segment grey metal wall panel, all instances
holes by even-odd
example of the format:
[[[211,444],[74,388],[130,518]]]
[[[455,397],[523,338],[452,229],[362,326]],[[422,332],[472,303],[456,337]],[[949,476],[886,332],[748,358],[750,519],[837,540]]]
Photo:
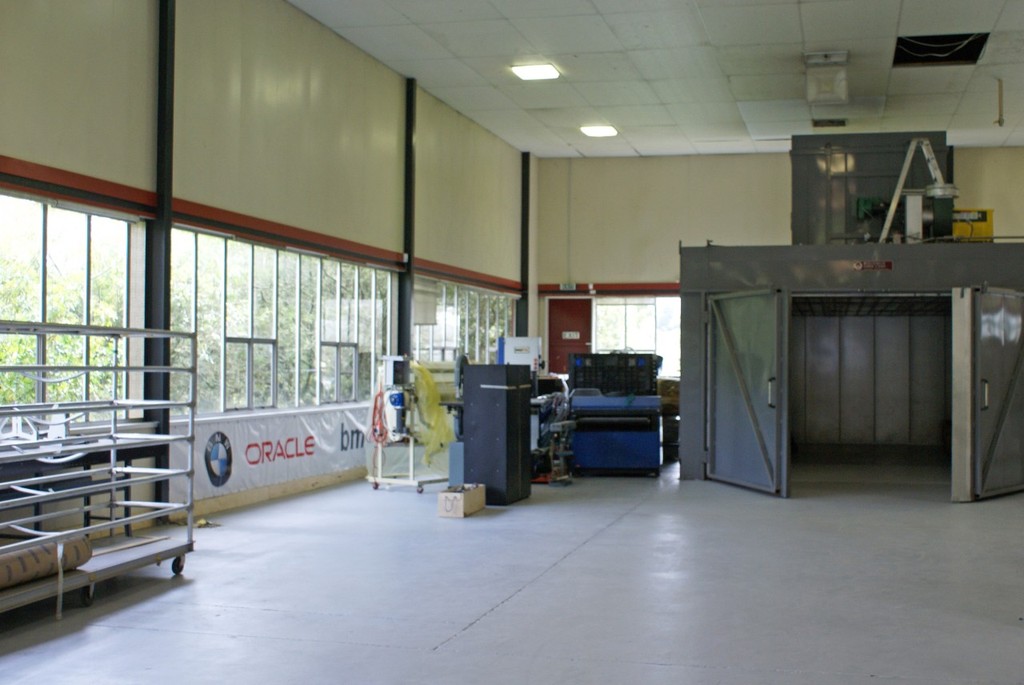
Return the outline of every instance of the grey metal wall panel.
[[[806,317],[793,317],[790,326],[790,381],[789,385],[790,399],[790,430],[793,440],[798,443],[806,442],[806,360]]]
[[[875,423],[874,400],[876,383],[875,344],[876,317],[840,317],[840,375],[837,381],[840,391],[840,443],[845,444],[869,444],[875,442]]]
[[[834,444],[840,441],[839,421],[840,411],[839,372],[839,317],[811,317],[806,320],[806,405],[809,409],[806,414],[806,440],[811,443]]]
[[[876,440],[882,444],[910,444],[910,404],[909,317],[879,317],[876,323],[875,353],[878,377],[884,380],[876,385],[875,408]]]
[[[911,317],[910,325],[910,445],[939,445],[943,443],[944,425],[950,418],[948,398],[949,388],[949,377],[947,367],[949,356],[946,347],[950,322],[949,317]]]
[[[680,479],[703,479],[705,475],[705,437],[706,433],[705,398],[707,363],[706,345],[707,337],[705,326],[705,303],[703,294],[682,294],[681,301],[680,342],[681,346],[681,368],[679,390],[679,407],[680,415],[679,440]]]
[[[981,243],[959,244],[938,243],[921,245],[893,244],[764,246],[758,247],[722,247],[680,248],[680,292],[728,292],[769,288],[785,288],[796,294],[812,292],[935,292],[948,293],[954,288],[986,283],[993,287],[1024,290],[1024,244],[1003,244]]]

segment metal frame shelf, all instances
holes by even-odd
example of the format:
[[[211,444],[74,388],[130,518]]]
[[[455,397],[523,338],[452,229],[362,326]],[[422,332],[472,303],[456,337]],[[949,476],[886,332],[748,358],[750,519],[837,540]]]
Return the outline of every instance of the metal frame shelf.
[[[185,555],[193,550],[193,457],[196,351],[195,334],[153,330],[0,321],[0,336],[26,336],[34,339],[35,350],[46,350],[48,336],[107,341],[109,363],[56,365],[0,365],[0,387],[26,378],[34,382],[36,402],[0,405],[0,554],[16,553],[56,542],[58,574],[0,589],[0,612],[56,596],[58,619],[62,612],[64,592],[82,588],[87,605],[92,602],[96,582],[170,558],[175,576],[183,572]],[[131,362],[142,358],[142,342],[153,339],[188,345],[188,366],[149,366]],[[92,390],[88,380],[92,374],[102,374],[109,387],[109,397],[47,402],[50,391],[85,377],[84,389]],[[142,397],[145,377],[155,374],[162,376],[169,388],[172,376],[187,379],[188,401],[153,400]],[[90,543],[93,557],[76,569],[64,571],[60,565],[64,542],[85,537]],[[136,535],[135,526],[154,523],[173,515],[184,516],[185,524],[176,535]],[[171,410],[187,415],[185,435],[158,432],[166,420],[152,421],[153,413],[166,419]],[[187,467],[168,469],[168,451],[174,443],[187,443]],[[160,499],[162,491],[170,493],[170,480],[186,480],[183,497]],[[156,466],[136,466],[135,461],[153,460]],[[151,497],[136,497],[140,490]]]

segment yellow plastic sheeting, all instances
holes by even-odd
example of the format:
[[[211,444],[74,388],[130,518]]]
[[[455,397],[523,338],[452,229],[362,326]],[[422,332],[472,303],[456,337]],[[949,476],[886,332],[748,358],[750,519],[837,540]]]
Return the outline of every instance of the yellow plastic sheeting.
[[[413,360],[409,363],[414,376],[417,415],[422,426],[418,439],[426,447],[423,459],[425,464],[430,465],[434,456],[445,450],[448,444],[454,440],[454,431],[451,418],[440,403],[441,399],[439,390],[430,371],[421,364]]]

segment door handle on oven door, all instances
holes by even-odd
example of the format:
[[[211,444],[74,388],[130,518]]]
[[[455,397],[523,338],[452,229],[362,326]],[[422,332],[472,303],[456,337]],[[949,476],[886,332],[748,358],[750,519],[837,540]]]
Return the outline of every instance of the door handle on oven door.
[[[774,400],[774,384],[776,380],[775,376],[768,379],[768,406],[773,409],[777,407]]]
[[[986,379],[981,379],[982,393],[982,405],[979,410],[983,411],[989,409],[990,403],[990,382]]]

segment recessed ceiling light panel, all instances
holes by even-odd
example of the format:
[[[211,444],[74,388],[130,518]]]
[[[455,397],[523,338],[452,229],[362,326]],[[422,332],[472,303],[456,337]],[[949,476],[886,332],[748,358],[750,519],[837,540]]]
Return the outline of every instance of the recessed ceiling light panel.
[[[530,65],[519,65],[511,67],[512,71],[522,80],[544,80],[557,79],[560,75],[557,69],[551,64],[534,64]]]
[[[591,137],[614,137],[619,133],[613,126],[603,125],[592,125],[590,126],[581,126],[580,131],[585,135]]]

